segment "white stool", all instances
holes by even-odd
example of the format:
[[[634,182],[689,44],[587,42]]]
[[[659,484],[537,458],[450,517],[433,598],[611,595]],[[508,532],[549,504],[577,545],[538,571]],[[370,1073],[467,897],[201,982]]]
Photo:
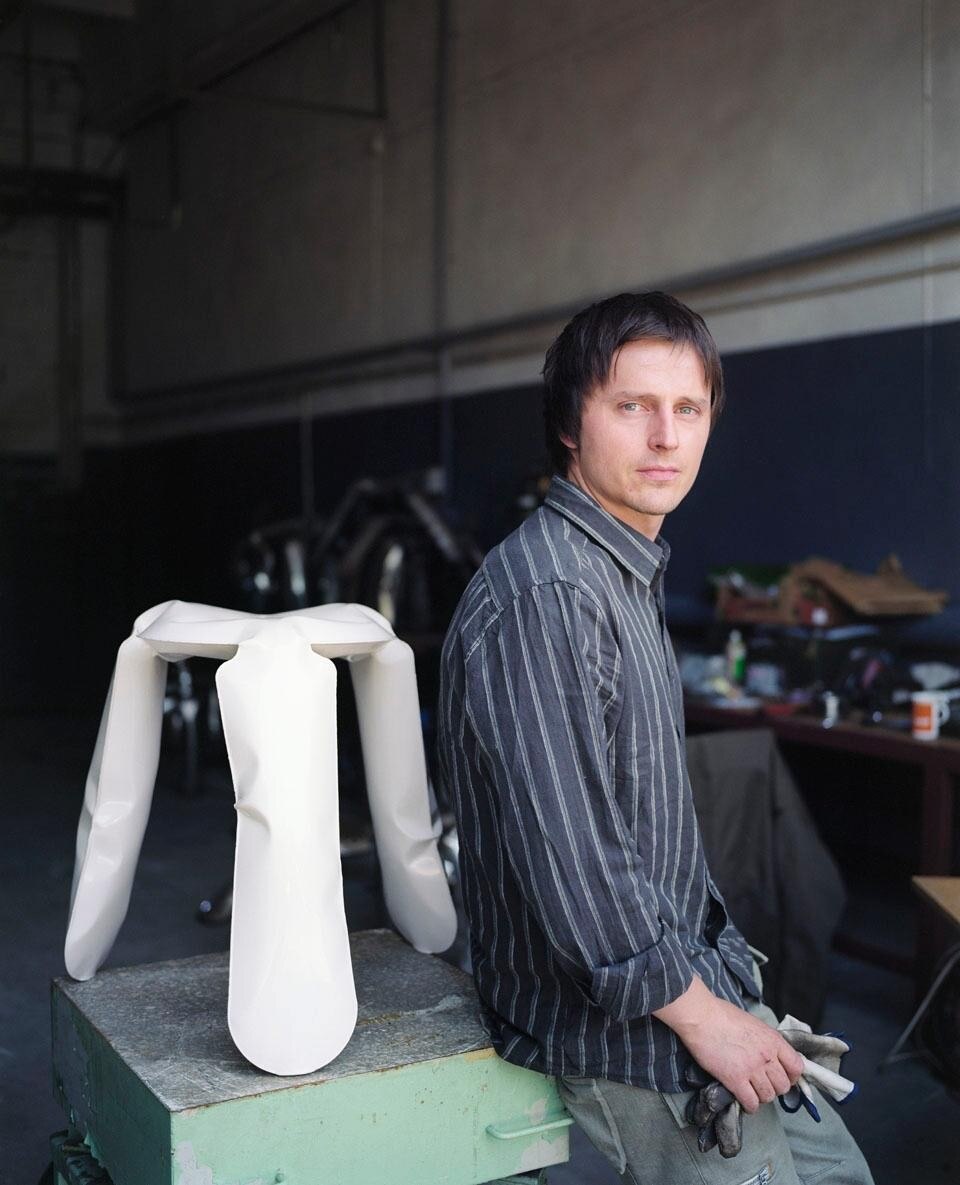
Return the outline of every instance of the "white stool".
[[[356,1024],[357,1007],[344,909],[339,840],[335,657],[348,658],[357,704],[368,794],[387,908],[398,930],[420,952],[439,952],[453,943],[457,924],[431,821],[413,654],[379,613],[361,605],[336,604],[264,616],[171,600],[142,614],[119,650],[88,776],[80,821],[65,957],[68,973],[80,981],[92,977],[108,954],[125,917],[152,796],[159,755],[166,662],[196,655],[223,659],[216,680],[238,812],[228,1007],[228,1028],[237,1047],[255,1065],[274,1074],[307,1074],[328,1063],[344,1048]]]

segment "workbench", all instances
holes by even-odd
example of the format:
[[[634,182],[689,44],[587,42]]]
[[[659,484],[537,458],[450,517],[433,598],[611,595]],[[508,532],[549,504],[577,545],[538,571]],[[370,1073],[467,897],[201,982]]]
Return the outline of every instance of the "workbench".
[[[957,933],[960,928],[960,876],[913,876],[911,880],[914,890],[929,905],[935,907],[934,925],[921,926],[918,948],[918,969],[922,979],[918,987],[925,987],[946,949],[956,947]]]
[[[506,1063],[496,1056],[481,1025],[472,981],[463,972],[435,957],[418,954],[391,931],[376,930],[350,936],[360,1018],[345,1051],[318,1072],[300,1077],[275,1077],[255,1069],[234,1048],[227,1029],[228,953],[100,972],[90,981],[55,980],[52,987],[54,1089],[70,1123],[71,1135],[54,1146],[58,1185],[92,1179],[76,1167],[78,1138],[106,1174],[105,1185],[369,1185],[475,1185],[480,1182],[538,1181],[543,1167],[567,1160],[569,1119],[551,1078]]]
[[[960,877],[950,876],[915,876],[910,879],[915,891],[923,898],[938,909],[941,915],[960,930]]]

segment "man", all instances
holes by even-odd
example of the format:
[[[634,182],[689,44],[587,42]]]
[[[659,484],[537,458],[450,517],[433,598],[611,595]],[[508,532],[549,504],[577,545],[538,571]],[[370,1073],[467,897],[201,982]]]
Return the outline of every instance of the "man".
[[[544,369],[547,440],[556,472],[543,507],[487,556],[456,610],[443,650],[440,710],[440,767],[458,816],[464,900],[470,924],[473,970],[486,1023],[498,1053],[511,1062],[559,1077],[563,1100],[593,1141],[629,1180],[667,1185],[762,1182],[870,1183],[869,1169],[834,1111],[824,1102],[822,1125],[769,1104],[799,1078],[802,1063],[760,1002],[759,973],[745,941],[731,922],[705,863],[686,770],[681,686],[664,621],[663,576],[669,553],[660,525],[693,486],[711,429],[724,399],[718,350],[702,319],[671,296],[652,294],[616,296],[578,313],[548,350]],[[740,1156],[730,1159],[698,1151],[696,1130],[685,1121],[692,1063],[728,1087],[747,1113]]]

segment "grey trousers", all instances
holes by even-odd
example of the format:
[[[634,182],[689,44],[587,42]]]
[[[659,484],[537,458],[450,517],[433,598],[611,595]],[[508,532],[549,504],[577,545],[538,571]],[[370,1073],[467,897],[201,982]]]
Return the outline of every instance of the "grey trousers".
[[[696,1129],[685,1120],[686,1106],[693,1092],[668,1094],[602,1079],[561,1077],[558,1088],[565,1105],[589,1139],[631,1185],[815,1185],[873,1185],[873,1179],[863,1155],[831,1103],[821,1096],[816,1101],[823,1121],[818,1124],[802,1109],[794,1114],[785,1113],[777,1102],[762,1106],[754,1115],[743,1114],[743,1146],[736,1158],[724,1159],[716,1148],[705,1154],[698,1150]],[[764,1005],[751,1001],[749,1012],[775,1027],[776,1015]]]

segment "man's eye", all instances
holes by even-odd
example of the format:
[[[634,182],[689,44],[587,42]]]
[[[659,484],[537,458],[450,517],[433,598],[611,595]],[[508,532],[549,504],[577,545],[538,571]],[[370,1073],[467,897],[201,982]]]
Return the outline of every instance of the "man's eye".
[[[638,409],[640,405],[634,401],[630,401],[632,402],[627,402],[621,405],[623,410],[628,411],[633,411]]]
[[[692,405],[685,405],[678,410],[683,414],[690,416],[700,415],[699,414],[700,409]]]

